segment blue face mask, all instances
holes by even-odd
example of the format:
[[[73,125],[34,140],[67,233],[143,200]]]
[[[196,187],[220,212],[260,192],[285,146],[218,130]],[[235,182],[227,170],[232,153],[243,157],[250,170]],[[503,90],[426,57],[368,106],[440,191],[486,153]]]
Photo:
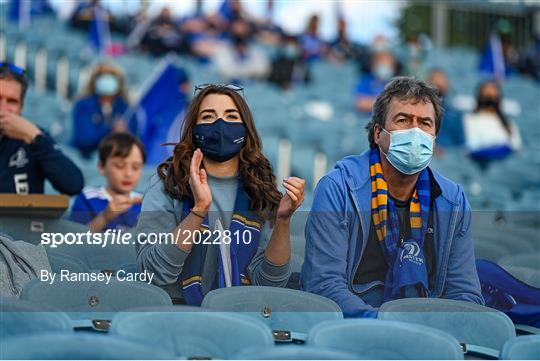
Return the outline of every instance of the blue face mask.
[[[98,76],[95,82],[95,90],[98,95],[103,96],[110,96],[114,95],[118,92],[119,86],[118,80],[115,75],[109,74],[103,74]]]
[[[390,145],[387,153],[383,153],[392,166],[400,172],[404,174],[411,175],[419,172],[427,167],[432,157],[433,153],[434,137],[418,128],[417,127],[405,130],[398,130],[390,132],[383,128],[384,131],[390,135]]]
[[[231,122],[226,122],[220,118],[214,122],[209,124],[198,124],[193,129],[193,138],[196,146],[201,149],[203,155],[217,162],[223,162],[228,160],[239,154],[245,143],[246,128],[243,123]]]

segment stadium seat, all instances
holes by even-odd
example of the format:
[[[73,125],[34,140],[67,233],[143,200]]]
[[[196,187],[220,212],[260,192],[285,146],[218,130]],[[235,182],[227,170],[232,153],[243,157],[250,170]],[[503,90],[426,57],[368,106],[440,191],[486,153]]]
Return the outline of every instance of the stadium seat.
[[[98,319],[108,321],[112,319],[114,313],[135,307],[152,306],[163,306],[172,305],[172,301],[166,292],[159,287],[141,282],[117,281],[112,278],[110,283],[95,281],[85,281],[73,282],[61,280],[57,278],[53,284],[35,279],[26,284],[21,293],[21,299],[53,306],[69,315],[72,320],[76,320],[81,322],[73,322],[74,327],[81,328],[101,328],[95,325]]]
[[[513,339],[506,342],[502,349],[500,360],[540,360],[540,335],[530,335],[528,336],[521,336]]]
[[[476,240],[474,241],[475,257],[477,259],[484,259],[489,260],[494,262],[498,262],[498,260],[504,257],[508,254],[507,250],[502,246],[495,244],[490,244],[484,241]]]
[[[277,346],[266,348],[250,348],[241,352],[234,356],[234,359],[241,360],[341,360],[354,359],[356,358],[354,354],[327,348],[302,345],[286,345],[282,346]]]
[[[508,266],[515,267],[520,267],[529,268],[532,270],[540,270],[540,250],[537,249],[536,252],[529,253],[525,254],[517,254],[509,255],[503,258],[499,262],[499,264],[504,267]]]
[[[463,352],[457,340],[450,334],[425,326],[393,321],[370,319],[348,319],[336,321],[327,321],[313,327],[308,335],[306,345],[311,346],[323,347],[353,353],[356,359],[449,359],[458,360],[463,359]]]
[[[271,346],[273,342],[271,330],[263,323],[235,313],[227,313],[198,310],[177,306],[173,309],[166,307],[163,311],[145,312],[126,312],[118,313],[113,319],[109,333],[160,349],[172,351],[178,357],[184,357],[194,359],[228,359],[237,354],[248,345],[262,348]]]
[[[6,216],[2,215],[0,218],[0,229],[5,233],[9,235],[15,240],[22,240],[33,244],[37,244],[41,243],[41,237],[42,233],[85,233],[89,231],[88,227],[79,223],[77,223],[64,219],[56,219],[36,217],[20,217]]]
[[[36,333],[55,332],[71,333],[73,330],[69,317],[63,312],[57,309],[39,304],[13,298],[0,297],[0,334],[2,339],[23,335],[31,335]]]
[[[503,266],[503,268],[507,270],[510,274],[518,279],[531,286],[538,288],[540,288],[540,270],[525,267],[509,266]]]
[[[52,272],[59,274],[63,270],[67,270],[71,272],[78,273],[82,273],[91,271],[88,268],[80,259],[63,254],[52,251],[48,251],[47,255],[51,268]]]
[[[49,334],[26,336],[22,336],[5,340],[0,343],[0,356],[2,359],[55,360],[61,359],[82,360],[95,359],[110,360],[141,359],[145,360],[150,359],[173,359],[173,354],[161,348],[151,347],[107,335],[85,334],[77,333],[79,334]]]
[[[236,287],[217,289],[210,292],[205,296],[201,306],[209,309],[240,313],[260,320],[267,324],[273,331],[276,342],[300,342],[305,341],[305,336],[314,325],[327,320],[336,320],[344,318],[340,309],[335,302],[321,296],[297,290],[282,288],[259,286],[250,286],[248,287]]]
[[[434,298],[410,298],[396,300],[385,303],[381,306],[378,315],[379,319],[419,324],[439,329],[450,334],[466,347],[468,354],[476,354],[497,357],[500,350],[506,341],[516,336],[514,325],[508,316],[501,312],[484,306],[467,302]]]

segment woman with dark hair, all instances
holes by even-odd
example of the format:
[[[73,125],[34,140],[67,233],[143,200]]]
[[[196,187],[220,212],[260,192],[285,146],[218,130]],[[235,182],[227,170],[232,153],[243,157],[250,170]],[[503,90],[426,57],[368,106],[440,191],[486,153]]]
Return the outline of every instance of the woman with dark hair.
[[[232,86],[210,85],[200,89],[187,110],[180,142],[176,145],[172,157],[158,166],[158,175],[153,177],[145,193],[138,225],[138,262],[142,270],[153,274],[153,282],[162,287],[179,303],[199,305],[207,292],[216,288],[251,284],[282,287],[286,285],[290,274],[290,245],[289,226],[291,216],[304,200],[304,180],[292,176],[282,181],[286,194],[282,196],[276,186],[276,180],[269,162],[261,152],[261,141],[257,133],[251,112],[243,97]],[[154,234],[161,234],[161,241]]]
[[[498,83],[492,80],[488,80],[479,85],[476,96],[477,100],[477,105],[474,112],[465,116],[463,120],[466,146],[472,159],[478,162],[482,165],[486,165],[490,161],[504,158],[521,147],[521,138],[517,125],[509,120],[502,112],[501,107],[502,92]]]

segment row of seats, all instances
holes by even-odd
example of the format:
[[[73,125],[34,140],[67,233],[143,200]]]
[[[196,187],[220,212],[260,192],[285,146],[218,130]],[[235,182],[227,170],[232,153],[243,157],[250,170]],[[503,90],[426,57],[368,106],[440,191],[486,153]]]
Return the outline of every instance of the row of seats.
[[[309,353],[309,347],[320,347],[363,359],[461,359],[467,357],[507,358],[504,353],[506,345],[517,342],[514,326],[509,318],[501,312],[467,302],[438,299],[405,299],[388,302],[380,308],[377,320],[343,320],[339,307],[333,302],[320,296],[294,290],[253,286],[215,290],[206,295],[201,308],[171,305],[164,291],[152,285],[121,284],[117,282],[99,285],[86,282],[48,285],[44,282],[32,281],[24,289],[20,300],[1,298],[0,330],[6,343],[12,342],[20,346],[23,339],[41,334],[73,336],[73,330],[106,334],[108,338],[135,342],[140,345],[155,346],[175,357],[236,359],[239,354],[254,356],[252,347],[279,354],[274,345],[289,345],[291,352]],[[13,358],[9,352],[20,352],[35,355],[47,355],[41,349],[27,346],[21,349],[2,344],[2,358]],[[68,346],[63,352],[79,355],[72,349]],[[539,335],[530,339],[538,345]],[[73,339],[77,343],[77,333]],[[111,358],[118,356],[112,353]]]

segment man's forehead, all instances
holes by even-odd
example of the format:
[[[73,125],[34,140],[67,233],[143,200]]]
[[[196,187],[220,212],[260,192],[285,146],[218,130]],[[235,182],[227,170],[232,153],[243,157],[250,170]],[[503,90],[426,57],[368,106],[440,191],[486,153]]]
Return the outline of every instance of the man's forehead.
[[[13,96],[17,98],[21,97],[22,89],[23,89],[21,84],[15,80],[13,79],[1,79],[0,77],[0,94],[2,94],[5,96]]]
[[[411,115],[422,118],[426,118],[428,117],[435,120],[435,112],[433,104],[428,100],[419,100],[415,99],[409,100],[404,100],[393,98],[389,105],[388,117],[391,118],[400,113],[410,114]]]

